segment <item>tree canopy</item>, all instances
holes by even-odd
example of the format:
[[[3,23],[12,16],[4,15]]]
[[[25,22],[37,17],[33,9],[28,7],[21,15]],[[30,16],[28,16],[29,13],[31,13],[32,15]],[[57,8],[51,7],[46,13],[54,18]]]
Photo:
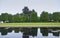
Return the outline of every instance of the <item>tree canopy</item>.
[[[49,12],[43,11],[40,15],[40,17],[37,16],[37,12],[33,9],[34,10],[29,10],[29,8],[28,7],[24,7],[22,10],[22,13],[20,14],[18,13],[13,15],[11,14],[5,13],[1,13],[0,17],[0,21],[5,21],[3,22],[8,21],[10,23],[23,22],[60,22],[60,12],[53,12],[53,14],[47,13]]]

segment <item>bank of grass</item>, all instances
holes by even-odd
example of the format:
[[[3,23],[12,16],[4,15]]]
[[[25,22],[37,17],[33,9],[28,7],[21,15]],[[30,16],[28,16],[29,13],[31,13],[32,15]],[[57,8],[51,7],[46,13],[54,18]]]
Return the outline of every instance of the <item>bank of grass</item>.
[[[0,23],[0,27],[60,27],[60,23],[58,22],[53,22],[55,23],[51,22],[42,22],[44,23],[41,22],[39,23]]]

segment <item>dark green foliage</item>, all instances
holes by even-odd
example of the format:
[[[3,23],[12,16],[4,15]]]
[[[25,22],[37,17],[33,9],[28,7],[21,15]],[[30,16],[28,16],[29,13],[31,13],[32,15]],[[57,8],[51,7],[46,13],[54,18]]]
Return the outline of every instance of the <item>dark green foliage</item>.
[[[26,14],[24,14],[20,17],[20,21],[23,22],[27,22],[28,20],[28,15]]]
[[[8,13],[2,13],[1,16],[2,20],[8,20]]]
[[[30,21],[33,22],[37,22],[38,19],[37,14],[35,11],[32,11]]]
[[[43,11],[40,17],[40,21],[43,22],[48,22],[49,20],[49,16],[48,12]]]
[[[53,15],[49,13],[49,22],[53,22]]]
[[[55,22],[59,22],[60,20],[60,12],[54,12],[53,15],[53,19]]]
[[[20,18],[19,14],[14,14],[16,15],[13,15],[12,21],[15,22],[20,22]]]
[[[1,16],[1,21],[6,22],[8,22],[8,13],[2,13]]]
[[[0,14],[0,16],[0,22],[2,19]]]
[[[28,7],[24,7],[24,9],[22,9],[23,13],[25,14],[29,14],[29,10]]]
[[[23,12],[23,17],[25,17],[24,21],[25,20],[27,22],[36,22],[37,20],[37,12],[36,14],[35,10],[30,11],[28,8],[29,7],[24,7]],[[22,18],[22,20],[23,20],[23,19]]]
[[[13,19],[12,21],[13,16],[12,18],[13,15],[9,14],[8,17],[9,23],[12,23]]]

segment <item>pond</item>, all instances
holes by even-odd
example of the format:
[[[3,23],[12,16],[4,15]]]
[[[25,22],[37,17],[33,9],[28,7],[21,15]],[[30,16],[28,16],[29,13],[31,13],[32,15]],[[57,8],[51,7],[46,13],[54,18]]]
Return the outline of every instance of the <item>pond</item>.
[[[28,27],[25,28],[17,27],[12,28],[14,27],[0,27],[0,38],[60,38],[60,28],[54,27],[42,27],[38,28],[30,27],[26,28]]]

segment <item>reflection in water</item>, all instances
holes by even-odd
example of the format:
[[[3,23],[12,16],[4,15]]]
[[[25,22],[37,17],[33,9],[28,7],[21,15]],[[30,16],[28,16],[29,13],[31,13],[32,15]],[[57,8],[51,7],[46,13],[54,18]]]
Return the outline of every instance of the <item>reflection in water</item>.
[[[19,33],[20,28],[13,28],[13,29],[15,33]]]
[[[37,28],[24,28],[21,30],[25,33],[23,33],[23,38],[29,38],[29,34],[31,36],[37,36]]]
[[[17,38],[34,38],[32,37],[37,38],[43,38],[44,37],[49,38],[53,36],[58,36],[58,37],[59,38],[60,38],[59,34],[60,32],[60,28],[54,27],[56,28],[48,27],[50,28],[46,27],[36,28],[16,28],[18,27],[10,28],[5,27],[7,28],[4,27],[3,29],[1,26],[0,31],[0,35],[1,33],[0,38],[14,38],[12,37]],[[53,38],[57,38],[57,37],[53,37]],[[51,35],[50,36],[50,37],[47,36]],[[9,34],[10,34],[10,35],[9,36]],[[4,36],[5,35],[7,36]],[[18,35],[18,36],[17,37],[17,35]]]
[[[43,36],[48,36],[48,29],[46,28],[39,28],[42,30],[40,30]]]

